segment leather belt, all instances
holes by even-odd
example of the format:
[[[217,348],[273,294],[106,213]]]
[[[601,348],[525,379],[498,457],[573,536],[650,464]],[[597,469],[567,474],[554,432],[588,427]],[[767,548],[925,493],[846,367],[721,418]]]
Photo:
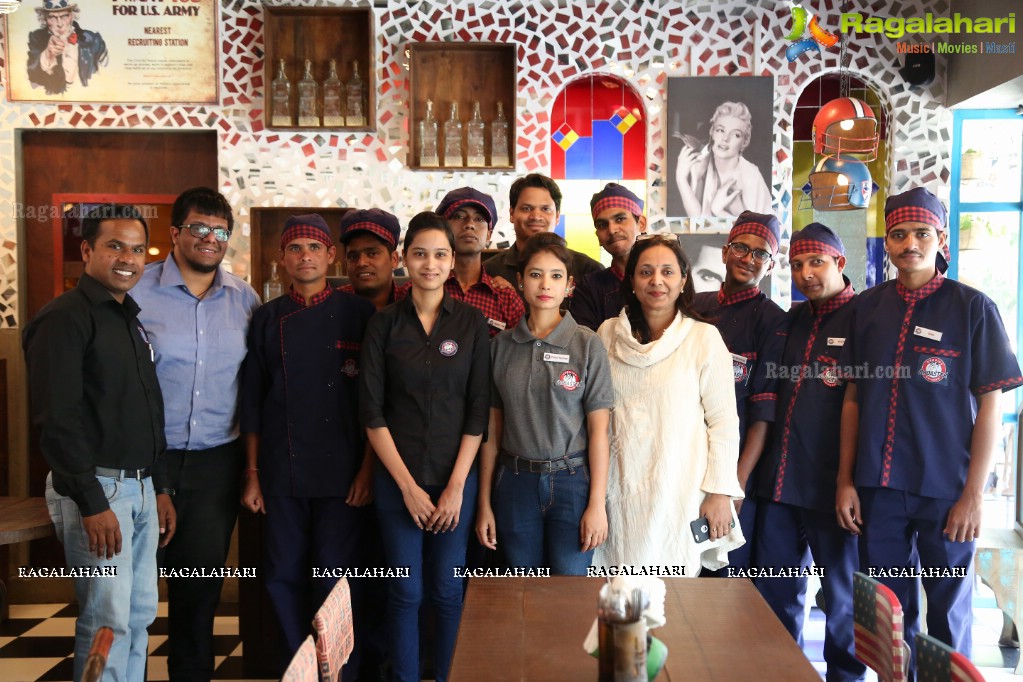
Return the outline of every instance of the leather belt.
[[[512,469],[517,473],[521,471],[533,473],[548,473],[568,469],[572,470],[584,466],[589,462],[586,454],[574,454],[552,460],[535,460],[521,457],[505,452],[500,452],[500,462]]]
[[[100,476],[112,477],[120,479],[137,479],[142,480],[150,477],[151,471],[149,467],[145,467],[140,469],[121,469],[96,466],[95,469],[95,475]]]

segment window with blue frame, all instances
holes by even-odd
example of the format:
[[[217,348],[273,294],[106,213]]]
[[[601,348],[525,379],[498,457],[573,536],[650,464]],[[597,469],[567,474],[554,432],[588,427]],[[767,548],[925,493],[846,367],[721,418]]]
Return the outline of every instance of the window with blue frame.
[[[1020,235],[1023,230],[1023,118],[1010,109],[1002,110],[954,110],[952,182],[950,201],[950,235],[953,258],[949,275],[986,293],[997,304],[1016,355],[1020,356],[1019,340],[1023,337],[1023,320],[1020,312],[1023,254]],[[1003,455],[997,456],[989,482],[988,493],[1007,500],[1016,497],[1015,520],[1023,528],[1023,506],[1020,502],[1020,486],[1023,476],[1019,470],[1013,427],[1018,428],[1017,419],[1023,391],[1017,390],[1003,396],[1005,435],[1008,442]],[[992,525],[1011,525],[1011,516],[1005,521],[995,518]]]

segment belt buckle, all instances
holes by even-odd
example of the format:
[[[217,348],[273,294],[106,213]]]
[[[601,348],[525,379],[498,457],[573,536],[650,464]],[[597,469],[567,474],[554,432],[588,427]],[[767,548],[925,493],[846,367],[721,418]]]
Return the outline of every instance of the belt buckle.
[[[530,473],[543,473],[547,470],[546,466],[548,463],[541,460],[530,460]]]

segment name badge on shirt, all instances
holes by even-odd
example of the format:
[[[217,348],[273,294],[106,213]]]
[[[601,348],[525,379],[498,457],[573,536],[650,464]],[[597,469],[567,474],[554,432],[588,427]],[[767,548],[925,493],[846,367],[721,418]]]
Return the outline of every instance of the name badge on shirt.
[[[555,353],[545,352],[542,359],[546,362],[559,363],[568,363],[570,360],[570,355],[566,354],[561,354]]]
[[[843,347],[845,343],[846,339],[845,337],[828,337],[827,342],[827,346],[832,347]]]
[[[742,365],[746,365],[749,361],[749,359],[742,355],[732,354],[733,362],[741,363]]]
[[[496,319],[488,318],[487,321],[489,325],[497,329],[502,331],[506,329],[507,325],[505,322]]]
[[[935,341],[940,341],[943,335],[942,332],[931,330],[917,325],[914,329],[914,335],[929,339]]]

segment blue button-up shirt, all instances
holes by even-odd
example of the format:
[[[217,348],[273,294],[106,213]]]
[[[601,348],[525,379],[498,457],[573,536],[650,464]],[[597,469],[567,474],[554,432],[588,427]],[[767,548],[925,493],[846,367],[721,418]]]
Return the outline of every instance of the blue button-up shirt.
[[[165,432],[169,450],[203,450],[230,442],[239,436],[238,397],[241,367],[246,354],[246,334],[251,316],[260,303],[258,295],[244,280],[220,268],[216,272],[212,286],[203,298],[199,299],[188,290],[173,256],[164,261],[149,264],[139,282],[130,292],[141,308],[139,316],[148,333],[155,352],[157,372],[165,403]]]
[[[858,439],[854,482],[859,487],[887,487],[921,496],[949,500],[958,500],[964,488],[971,457],[972,437],[977,409],[975,397],[995,390],[1008,391],[1023,384],[1023,378],[996,306],[985,294],[937,274],[926,286],[912,292],[896,281],[887,281],[863,292],[855,301],[849,337],[843,347],[839,365],[856,384],[859,409]]]

